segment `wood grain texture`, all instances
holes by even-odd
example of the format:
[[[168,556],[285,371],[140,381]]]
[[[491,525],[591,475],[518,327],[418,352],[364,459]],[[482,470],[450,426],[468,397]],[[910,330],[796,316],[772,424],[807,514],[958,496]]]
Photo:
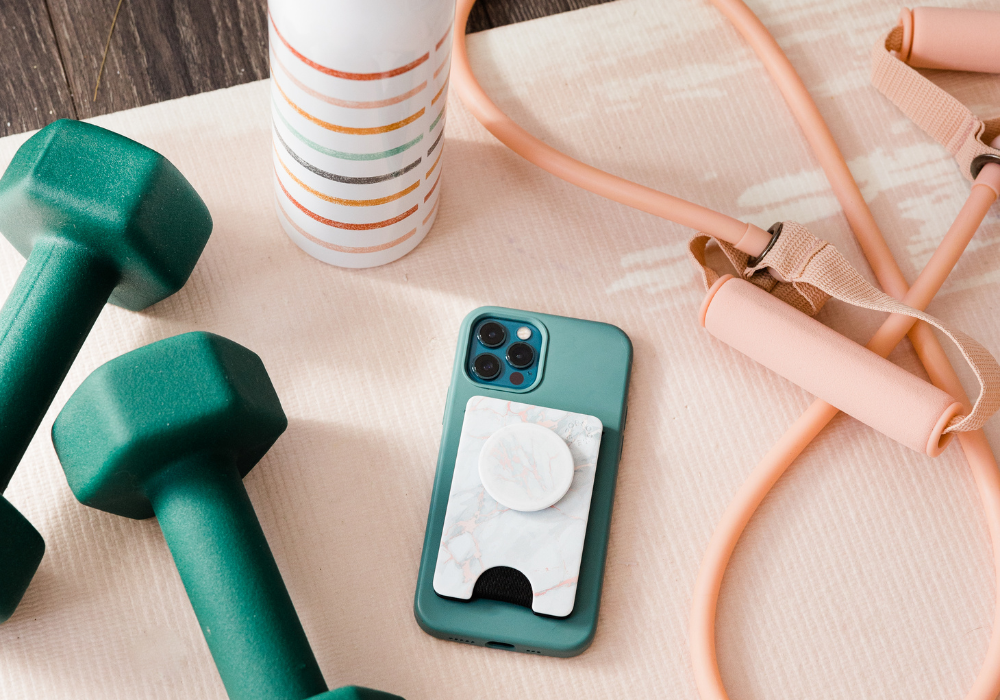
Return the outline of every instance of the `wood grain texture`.
[[[469,33],[551,15],[611,1],[612,0],[477,0],[470,15],[467,29]]]
[[[48,0],[56,35],[79,117],[84,118],[257,80],[267,76],[266,46],[267,30],[264,0],[153,0],[148,2],[124,1],[113,34],[97,100],[93,101],[94,85],[117,0]]]
[[[0,135],[22,132],[40,127],[59,118],[77,116],[57,48],[45,3],[17,0],[0,0],[0,45],[4,50],[4,60],[0,69]]]
[[[61,117],[85,118],[262,79],[268,76],[266,0],[124,0],[116,23],[96,101],[93,94],[107,36],[118,0],[46,0],[42,2],[0,0],[0,41],[7,50],[7,59],[0,67],[0,136],[35,129]],[[477,31],[593,5],[610,0],[479,0],[470,15],[469,32]]]

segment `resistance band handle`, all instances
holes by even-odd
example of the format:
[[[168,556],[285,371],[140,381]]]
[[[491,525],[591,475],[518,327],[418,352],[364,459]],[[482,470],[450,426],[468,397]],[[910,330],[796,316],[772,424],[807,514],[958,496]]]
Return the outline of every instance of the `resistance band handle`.
[[[833,330],[745,280],[727,275],[719,278],[709,291],[701,310],[701,324],[715,337],[840,410],[904,445],[933,457],[938,456],[953,436],[944,432],[953,418],[964,411],[962,405],[946,393]]]
[[[911,10],[902,8],[899,21],[903,31],[902,46],[899,55],[910,67],[991,73],[1000,73],[1000,12],[993,11],[951,8],[918,7]]]
[[[927,323],[944,333],[958,348],[976,376],[982,389],[967,415],[958,416],[944,432],[966,432],[978,429],[1000,408],[1000,363],[977,341],[925,312],[907,305],[872,286],[833,246],[816,238],[800,223],[785,221],[772,227],[772,243],[762,257],[752,260],[725,244],[719,243],[735,268],[754,285],[809,316],[813,316],[831,296],[856,307],[907,318],[909,327],[917,320]],[[700,235],[693,238],[689,246],[691,258],[698,267],[707,289],[717,281],[719,275],[706,265],[704,253],[707,236]],[[996,198],[993,187],[977,180],[969,201],[974,210],[981,211],[978,222]],[[993,171],[996,166],[992,164],[986,170]],[[965,400],[961,391],[957,398]]]

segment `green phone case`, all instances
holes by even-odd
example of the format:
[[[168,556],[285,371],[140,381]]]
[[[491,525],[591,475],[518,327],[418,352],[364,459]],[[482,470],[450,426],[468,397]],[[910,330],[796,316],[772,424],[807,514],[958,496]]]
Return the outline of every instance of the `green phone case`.
[[[582,653],[592,642],[597,625],[615,487],[627,410],[627,399],[633,347],[626,333],[608,324],[496,307],[481,307],[463,320],[443,422],[443,431],[414,603],[415,618],[423,630],[440,639],[566,658]],[[472,396],[495,397],[596,416],[604,423],[574,609],[567,618],[542,617],[518,605],[482,599],[465,602],[441,598],[434,592],[432,584],[466,404]],[[502,390],[474,382],[467,374],[465,361],[472,328],[485,316],[533,323],[542,334],[540,378],[530,388]]]

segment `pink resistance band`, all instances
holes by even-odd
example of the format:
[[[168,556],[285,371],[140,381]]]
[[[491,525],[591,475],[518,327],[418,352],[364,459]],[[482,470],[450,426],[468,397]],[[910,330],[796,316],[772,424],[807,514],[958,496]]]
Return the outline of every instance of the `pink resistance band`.
[[[970,197],[911,289],[890,251],[822,116],[795,70],[765,27],[741,0],[712,0],[750,44],[775,82],[818,159],[883,290],[913,309],[924,310],[943,283],[996,199],[1000,185],[1000,160],[979,162]],[[453,85],[466,107],[499,140],[526,159],[561,178],[596,193],[706,233],[752,256],[760,255],[772,238],[761,229],[603,172],[560,153],[517,126],[492,103],[477,82],[467,59],[464,29],[474,0],[458,0],[454,41]],[[690,630],[692,658],[697,686],[703,700],[728,700],[717,663],[715,644],[715,616],[719,591],[727,563],[745,526],[769,490],[799,454],[838,412],[831,404],[817,399],[758,464],[730,503],[710,541],[699,572],[693,598]],[[892,313],[866,347],[884,358],[907,334],[934,385],[970,410],[971,404],[930,326],[910,316]],[[1000,470],[982,430],[957,433],[981,494],[992,541],[998,581],[1000,577]],[[986,660],[966,700],[994,700],[1000,691],[1000,589],[999,585],[994,625]],[[711,294],[704,308],[707,318],[715,294]],[[722,279],[719,288],[735,283]]]

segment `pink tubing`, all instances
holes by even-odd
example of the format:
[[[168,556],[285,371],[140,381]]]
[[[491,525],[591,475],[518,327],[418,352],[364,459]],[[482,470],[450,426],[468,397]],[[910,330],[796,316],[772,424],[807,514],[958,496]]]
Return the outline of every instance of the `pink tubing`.
[[[744,36],[771,75],[812,147],[881,286],[886,292],[917,309],[924,309],[958,260],[996,198],[1000,165],[985,166],[960,213],[911,290],[897,265],[830,132],[799,76],[765,27],[741,0],[712,0]],[[597,170],[556,151],[517,126],[492,103],[475,80],[466,54],[464,30],[474,0],[458,0],[454,41],[453,86],[469,110],[498,139],[526,159],[561,178],[593,192],[728,241],[755,256],[769,239],[767,233],[721,214]],[[715,613],[723,576],[736,542],[761,501],[792,462],[838,411],[817,399],[767,453],[735,495],[711,539],[700,569],[693,597],[690,629],[692,658],[697,686],[703,700],[728,700],[718,668],[715,646]],[[926,324],[892,314],[866,346],[884,357],[907,333],[934,384],[967,406],[971,405],[937,338]],[[960,433],[959,439],[973,472],[986,513],[993,548],[997,577],[1000,582],[1000,471],[983,431]],[[995,700],[1000,691],[1000,588],[998,584],[993,632],[984,664],[966,700]]]
[[[731,501],[711,538],[701,564],[693,595],[690,628],[692,658],[697,686],[703,700],[728,700],[719,672],[715,644],[715,622],[718,597],[726,567],[738,540],[753,514],[769,491],[794,460],[839,411],[823,400],[816,400],[760,461]],[[902,300],[916,309],[925,308],[972,237],[996,197],[990,187],[974,186],[968,200],[927,266]],[[987,515],[999,581],[1000,577],[1000,479],[996,462],[982,431],[959,434],[959,439],[974,474]],[[967,700],[995,700],[1000,687],[1000,622],[1000,616],[995,621],[986,661]],[[891,315],[867,345],[869,349],[884,357],[898,344],[914,324],[914,318]],[[968,407],[969,401],[956,377],[954,383],[934,381],[936,385]],[[942,352],[943,365],[929,362],[940,374],[953,373]],[[1000,164],[986,167],[1000,169]],[[999,595],[996,610],[1000,612]]]
[[[475,0],[457,0],[451,79],[452,89],[457,92],[465,106],[487,130],[513,151],[535,165],[568,182],[617,202],[711,235],[725,241],[752,256],[758,256],[770,241],[770,234],[758,227],[701,206],[605,172],[567,156],[536,138],[512,121],[490,100],[476,80],[468,60],[464,28]]]
[[[800,78],[766,28],[741,0],[712,0],[750,44],[778,86],[824,170],[865,255],[884,290],[914,308],[924,310],[958,260],[996,198],[997,164],[985,166],[957,218],[911,290],[888,248],[830,132]],[[718,667],[715,645],[715,619],[719,591],[728,561],[743,530],[759,504],[791,463],[836,414],[837,409],[817,399],[759,462],[727,508],[710,541],[697,578],[693,594],[690,627],[692,660],[697,688],[703,700],[728,700]],[[890,316],[866,347],[885,357],[907,332],[933,383],[967,407],[971,405],[937,338],[926,323],[915,323],[910,317]],[[997,462],[982,431],[960,434],[960,443],[976,479],[989,524],[997,579],[1000,583],[1000,481],[997,477]],[[986,659],[966,700],[995,700],[1000,690],[1000,588],[998,584],[993,629]]]

